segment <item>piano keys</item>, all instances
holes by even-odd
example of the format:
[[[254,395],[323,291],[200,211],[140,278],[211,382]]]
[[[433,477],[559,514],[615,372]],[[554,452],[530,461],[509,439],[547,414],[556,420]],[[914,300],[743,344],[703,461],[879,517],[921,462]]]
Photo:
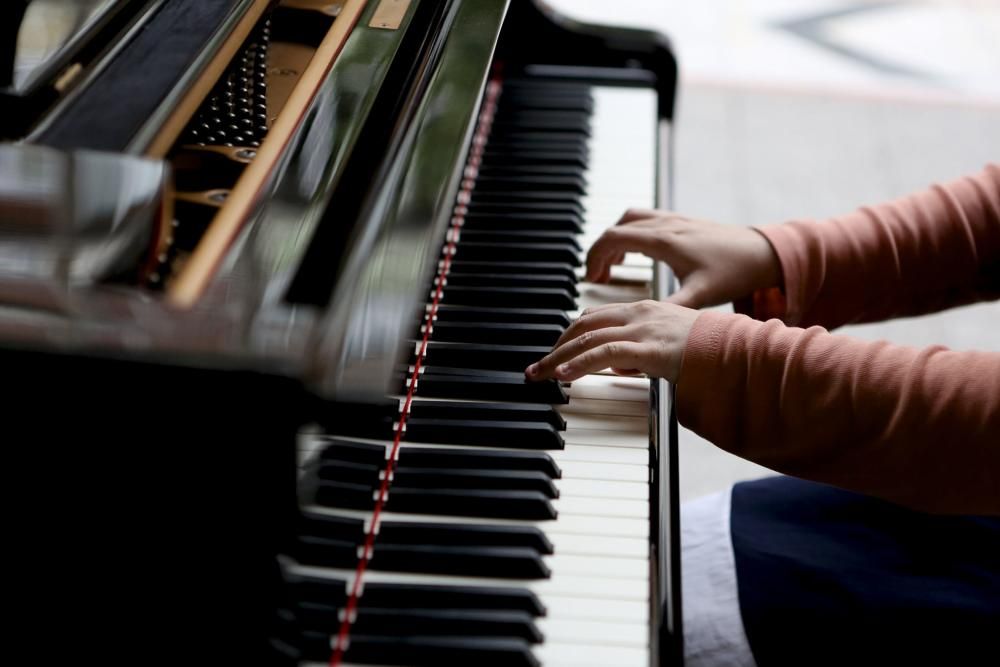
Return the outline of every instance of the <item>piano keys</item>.
[[[649,380],[596,374],[557,392],[558,383],[525,383],[523,367],[544,354],[578,310],[578,298],[590,305],[613,300],[649,298],[653,267],[644,257],[628,258],[634,283],[578,287],[580,267],[567,276],[562,266],[581,265],[581,238],[594,239],[629,206],[654,206],[656,102],[653,92],[536,77],[493,82],[479,133],[486,141],[469,156],[468,191],[462,193],[420,330],[429,342],[418,342],[398,398],[362,426],[342,414],[326,419],[324,433],[303,439],[301,492],[307,518],[295,557],[306,597],[300,604],[312,610],[326,588],[351,591],[359,577],[364,586],[347,633],[344,661],[425,664],[473,659],[491,664],[556,665],[645,665],[650,663]],[[534,185],[574,194],[563,202],[579,210],[572,229],[505,233],[504,216],[545,215],[522,199],[521,180],[547,174]],[[435,605],[411,618],[400,618],[366,599],[368,581],[391,588],[420,587],[425,598],[417,596],[406,606]],[[306,632],[320,637],[341,626],[349,600],[343,596],[310,618]],[[527,132],[533,144],[562,143],[547,162],[535,149],[524,162],[516,140]],[[375,538],[364,571],[357,571],[358,554],[369,532]],[[547,311],[565,314],[558,324],[536,324],[537,315]],[[476,591],[477,603],[435,601],[469,591]],[[317,640],[311,659],[328,661],[330,646]],[[493,207],[487,218],[470,214],[485,197]],[[580,163],[564,164],[563,153],[581,156]],[[440,331],[453,347],[434,347]],[[482,190],[478,177],[485,172],[493,177]],[[379,502],[380,486],[389,477],[386,496]],[[466,261],[466,243],[472,241],[473,259]],[[555,275],[564,281],[544,292]],[[429,397],[421,393],[425,384],[434,384]],[[531,337],[552,330],[544,342]],[[448,316],[465,312],[465,319],[453,321]],[[512,300],[498,304],[495,292]],[[508,183],[497,189],[500,172]]]
[[[150,198],[159,204],[125,218],[133,243],[97,242],[117,269],[65,274],[56,261],[37,282],[18,282],[19,300],[0,307],[0,355],[15,395],[9,413],[12,443],[12,470],[43,470],[47,486],[16,525],[11,541],[26,545],[22,570],[37,587],[21,598],[24,642],[43,654],[54,632],[64,633],[79,655],[118,665],[133,661],[303,664],[678,664],[680,634],[674,437],[668,387],[645,379],[596,374],[570,384],[526,382],[522,369],[547,351],[582,308],[612,301],[664,296],[669,282],[663,267],[630,255],[611,286],[582,283],[585,249],[627,207],[669,205],[669,128],[676,72],[668,47],[657,35],[567,24],[528,1],[498,2],[231,0],[203,3],[205,24],[181,9],[183,4],[144,4],[145,32],[129,33],[16,136],[24,145],[0,148],[21,169],[24,155],[59,156],[68,177],[53,181],[37,207],[58,224],[31,232],[33,247],[57,247],[70,265],[91,268],[75,226],[87,216],[75,197],[88,149],[122,165],[147,164],[175,177]],[[185,65],[144,78],[138,59],[152,36],[189,45]],[[146,94],[114,103],[111,72],[141,84]],[[96,598],[115,609],[112,641],[107,617],[92,613]],[[273,70],[298,58],[285,88]],[[234,113],[238,134],[211,133]],[[95,202],[116,202],[122,191],[97,189]],[[0,210],[20,225],[15,207],[0,202]]]

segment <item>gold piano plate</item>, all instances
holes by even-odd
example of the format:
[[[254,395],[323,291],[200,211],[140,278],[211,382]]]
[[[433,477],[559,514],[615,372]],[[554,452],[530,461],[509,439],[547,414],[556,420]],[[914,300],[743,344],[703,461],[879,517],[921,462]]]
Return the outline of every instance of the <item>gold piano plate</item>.
[[[411,3],[411,0],[381,0],[373,15],[371,20],[368,25],[372,28],[391,30],[398,30],[401,24]]]
[[[172,248],[169,258],[171,266],[162,266],[156,271],[169,301],[183,307],[191,306],[201,295],[239,231],[263,184],[295,129],[327,71],[337,56],[366,4],[365,0],[338,2],[310,0],[284,0],[277,7],[316,12],[328,20],[336,16],[321,43],[315,46],[276,39],[269,42],[266,83],[267,87],[266,116],[266,136],[260,141],[248,141],[249,135],[227,147],[228,138],[213,137],[204,145],[190,145],[190,135],[186,144],[174,146],[174,158],[189,161],[206,160],[215,152],[219,168],[208,170],[220,180],[214,189],[203,183],[178,202],[188,210],[194,207],[191,226],[204,229],[194,248]],[[239,167],[237,177],[226,183],[234,165]]]

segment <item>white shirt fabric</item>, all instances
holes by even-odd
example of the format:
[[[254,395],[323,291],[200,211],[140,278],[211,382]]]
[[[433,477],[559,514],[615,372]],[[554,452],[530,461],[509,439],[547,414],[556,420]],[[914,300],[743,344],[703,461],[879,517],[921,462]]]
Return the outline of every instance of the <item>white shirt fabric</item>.
[[[734,556],[730,529],[731,489],[683,503],[681,510],[682,612],[683,616],[685,667],[756,667],[743,625],[739,605]]]

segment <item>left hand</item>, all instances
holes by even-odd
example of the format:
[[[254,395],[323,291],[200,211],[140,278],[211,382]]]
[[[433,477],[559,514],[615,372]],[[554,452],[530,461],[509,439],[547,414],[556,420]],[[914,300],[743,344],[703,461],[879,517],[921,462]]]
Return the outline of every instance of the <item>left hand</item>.
[[[698,311],[668,303],[646,300],[627,304],[609,304],[587,309],[563,334],[549,355],[526,369],[526,377],[531,380],[555,378],[566,383],[609,367],[621,374],[644,374],[676,382],[680,370],[684,351],[691,328],[699,315]]]

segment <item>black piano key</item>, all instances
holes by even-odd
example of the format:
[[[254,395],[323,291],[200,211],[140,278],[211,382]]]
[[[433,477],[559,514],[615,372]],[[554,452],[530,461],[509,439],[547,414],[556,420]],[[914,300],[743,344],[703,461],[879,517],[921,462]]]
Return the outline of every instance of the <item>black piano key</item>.
[[[582,249],[575,233],[563,231],[539,230],[511,230],[481,229],[469,228],[461,231],[459,244],[466,242],[483,243],[516,243],[563,244],[571,246],[578,252]]]
[[[319,455],[320,459],[328,458],[347,461],[355,463],[371,465],[380,468],[385,466],[387,453],[384,445],[374,444],[355,441],[349,438],[339,437],[323,438],[325,444]]]
[[[508,231],[512,232],[521,231],[557,231],[577,235],[584,231],[577,215],[538,213],[494,213],[484,214],[467,215],[462,232],[475,231]]]
[[[525,74],[506,76],[503,89],[505,95],[515,93],[533,96],[540,94],[591,94],[592,88],[591,84],[585,82],[550,78],[543,75]]]
[[[453,547],[437,545],[394,545],[379,539],[369,566],[375,570],[480,577],[503,579],[545,579],[551,576],[551,572],[544,562],[541,554],[534,549],[522,547]]]
[[[561,275],[555,274],[507,273],[468,273],[450,272],[446,279],[446,286],[481,287],[541,288],[562,289],[574,296],[578,296],[576,281]]]
[[[521,146],[532,144],[541,149],[588,149],[588,138],[585,134],[577,132],[562,133],[543,131],[519,130],[508,127],[504,132],[491,134],[490,144],[503,147],[512,146]]]
[[[541,200],[517,201],[506,200],[501,202],[495,197],[490,197],[483,194],[477,200],[471,201],[467,207],[467,216],[482,216],[520,213],[525,215],[548,214],[573,216],[575,220],[582,226],[584,222],[583,216],[585,209],[579,201],[572,198],[568,201],[549,201]]]
[[[521,547],[533,549],[542,554],[551,554],[555,551],[552,543],[541,530],[534,526],[477,524],[454,524],[419,522],[381,521],[379,528],[379,539],[395,544],[432,544],[456,546],[480,546]]]
[[[298,518],[299,525],[298,534],[316,534],[327,538],[340,540],[357,544],[362,543],[365,538],[365,521],[357,519],[303,511]]]
[[[538,191],[549,192],[553,191],[573,193],[581,196],[586,192],[587,186],[585,179],[581,176],[512,175],[508,176],[495,176],[487,174],[481,174],[476,178],[475,193],[499,192],[503,193],[531,191]]]
[[[501,140],[508,137],[524,138],[528,136],[542,138],[549,140],[573,139],[583,144],[590,138],[591,130],[589,122],[572,122],[564,124],[557,119],[533,118],[527,118],[522,121],[505,121],[499,118],[493,122],[489,137],[491,141],[494,137]]]
[[[408,467],[404,465],[398,468],[394,476],[399,483],[411,488],[424,488],[433,489],[440,488],[463,489],[516,490],[537,491],[549,498],[559,498],[559,493],[551,478],[543,473],[530,471],[489,470]]]
[[[344,482],[320,481],[315,490],[314,500],[316,504],[328,507],[346,509],[373,510],[378,493],[369,484],[355,484]]]
[[[361,605],[381,606],[392,608],[405,608],[409,607],[459,609],[489,609],[522,611],[537,617],[546,614],[545,607],[533,592],[524,588],[456,586],[446,585],[373,582],[365,584]],[[298,585],[308,586],[312,582],[299,580]],[[317,589],[325,595],[328,587],[322,586]],[[344,583],[339,585],[342,592]],[[338,588],[335,582],[332,588]]]
[[[519,137],[493,138],[484,150],[484,162],[486,150],[490,151],[490,160],[507,155],[515,157],[519,154],[532,152],[559,155],[569,155],[580,156],[588,165],[591,156],[589,147],[586,143],[575,138],[548,138],[535,136],[523,138]]]
[[[515,91],[508,91],[501,95],[499,107],[506,108],[530,110],[581,111],[592,115],[594,106],[593,96],[587,93],[557,94],[526,94]]]
[[[418,419],[411,418],[406,421],[406,439],[411,442],[423,442],[479,446],[496,446],[512,448],[549,449],[563,449],[565,444],[557,429],[548,424],[531,421],[517,422],[481,420],[437,419]]]
[[[522,372],[521,377],[495,377],[431,372],[429,369],[418,380],[417,395],[426,397],[496,401],[508,401],[522,403],[565,404],[570,402],[562,386],[556,380],[547,380],[539,382],[527,381]]]
[[[562,326],[543,324],[529,324],[454,322],[436,322],[433,326],[432,339],[437,341],[491,343],[523,345],[553,346],[565,330]]]
[[[466,377],[478,377],[487,378],[495,380],[516,380],[524,376],[522,371],[508,371],[491,369],[464,367],[432,366],[434,365],[422,365],[422,373],[437,375],[454,375]],[[409,370],[412,372],[414,366],[408,366]]]
[[[368,565],[372,570],[424,574],[444,574],[456,576],[487,576],[492,578],[517,579],[544,579],[552,575],[538,551],[524,547],[479,547],[411,544],[397,545],[380,538],[377,542]],[[352,567],[357,564],[359,546],[355,543],[306,534],[298,536],[292,556],[301,564],[323,567],[339,568]]]
[[[508,205],[512,208],[518,204],[530,204],[540,210],[545,207],[539,205],[543,203],[559,205],[559,208],[571,208],[582,213],[583,209],[579,194],[571,191],[560,191],[556,190],[542,191],[529,190],[507,191],[484,191],[474,190],[470,196],[470,208],[483,204],[498,205]]]
[[[378,537],[379,543],[402,545],[411,544],[431,545],[435,544],[454,547],[521,547],[534,550],[541,554],[551,554],[554,550],[552,544],[542,531],[534,526],[480,524],[468,523],[432,523],[424,521],[382,521],[379,525]],[[363,520],[306,511],[300,516],[298,534],[363,544],[365,540],[365,524]],[[531,471],[534,474],[545,474]]]
[[[563,288],[533,288],[527,287],[517,288],[466,286],[457,285],[444,288],[440,301],[452,305],[461,305],[495,307],[517,307],[574,310],[576,306],[575,295]]]
[[[560,309],[500,308],[486,308],[482,307],[439,304],[435,320],[442,322],[501,322],[543,324],[553,324],[565,328],[571,324],[571,320],[564,310]]]
[[[523,639],[503,638],[463,638],[408,636],[371,636],[352,633],[349,647],[344,654],[345,662],[382,665],[399,664],[427,667],[445,664],[466,665],[474,664],[478,667],[536,667],[540,665],[531,652],[531,645]],[[302,635],[306,659],[322,661],[328,661],[331,654],[331,632],[306,632]]]
[[[561,470],[549,454],[543,451],[503,451],[466,448],[429,448],[409,445],[404,443],[400,452],[400,461],[405,460],[408,467],[494,469],[536,471],[541,472],[554,479],[561,478]]]
[[[369,490],[377,488],[379,481],[379,473],[384,470],[385,466],[377,466],[352,463],[325,456],[312,470],[321,480],[368,486]]]
[[[508,90],[502,93],[500,99],[500,107],[504,108],[508,107],[524,109],[579,110],[593,114],[593,96],[588,92],[577,92],[557,94],[547,94],[543,91],[534,91],[530,93]]]
[[[507,610],[527,613],[534,617],[544,616],[547,611],[535,593],[525,588],[503,587],[458,586],[441,584],[418,584],[387,582],[366,582],[360,600],[360,607],[457,609],[468,610]],[[289,585],[290,595],[297,600],[327,604],[340,609],[347,603],[348,581],[335,577],[320,577],[286,573],[285,578]]]
[[[392,488],[403,487],[418,489],[435,489],[439,488],[460,489],[522,490],[539,492],[550,498],[558,498],[558,491],[550,478],[543,473],[532,471],[408,467],[404,462],[394,470]],[[364,466],[330,459],[326,459],[313,470],[320,480],[368,486],[372,490],[377,489],[381,483],[379,470],[371,466]]]
[[[568,177],[579,178],[586,184],[586,168],[581,166],[555,165],[522,161],[513,161],[508,163],[484,162],[478,169],[478,177],[501,178],[523,177],[527,176],[556,177]]]
[[[423,635],[461,637],[514,637],[538,644],[543,637],[535,626],[533,617],[523,612],[495,611],[489,610],[415,609],[382,608],[363,606],[358,609],[357,619],[352,625],[352,633],[367,635]],[[316,602],[302,602],[294,608],[297,623],[306,629],[320,631],[339,627],[339,607]]]
[[[418,396],[411,404],[410,416],[415,418],[434,419],[448,418],[513,421],[532,421],[549,424],[558,430],[566,430],[566,421],[552,405],[489,403],[462,401],[421,401]]]
[[[464,261],[501,261],[530,262],[534,261],[556,263],[565,263],[576,267],[581,265],[580,253],[573,244],[561,243],[517,243],[513,242],[493,243],[480,243],[473,241],[464,241],[458,245],[455,258]]]
[[[429,635],[483,637],[515,637],[533,643],[542,642],[542,635],[535,626],[533,617],[523,612],[505,612],[491,611],[377,608],[364,607],[351,630],[360,634]]]
[[[532,549],[541,554],[551,554],[555,551],[552,543],[541,530],[534,526],[479,524],[460,524],[425,522],[389,521],[380,522],[378,534],[379,543],[383,542],[398,545],[440,545],[456,547],[520,547]],[[352,542],[358,545],[363,543],[366,537],[364,520],[305,511],[300,515],[298,534]],[[524,471],[536,474],[549,474],[535,471]]]
[[[568,125],[581,125],[589,127],[591,123],[592,115],[587,109],[541,109],[518,105],[506,105],[500,104],[493,118],[494,125],[498,122],[516,124],[526,123],[531,124],[537,121],[545,123],[562,123]]]
[[[386,503],[387,511],[448,516],[463,516],[506,519],[539,520],[554,520],[558,515],[549,499],[540,492],[528,491],[445,489],[427,490],[422,489],[398,488],[394,485]]]
[[[546,346],[525,346],[437,342],[432,340],[427,344],[424,361],[427,366],[448,366],[460,368],[496,370],[511,372],[523,371],[528,365],[537,361],[547,355],[552,350]]]
[[[385,504],[385,511],[446,516],[459,516],[535,520],[551,520],[556,518],[556,512],[548,498],[540,492],[523,491],[451,489],[414,489],[393,484]],[[322,506],[345,509],[373,510],[378,491],[367,485],[322,481],[316,487],[315,502]]]
[[[582,150],[546,151],[528,147],[522,148],[510,146],[505,150],[487,146],[483,153],[481,170],[483,166],[510,167],[542,165],[557,167],[571,167],[586,170],[589,164],[589,156],[587,152]]]
[[[549,276],[557,276],[575,284],[577,282],[576,271],[572,265],[566,263],[550,262],[485,261],[467,261],[455,259],[451,262],[449,276],[453,272],[465,275],[474,273],[497,274],[533,274]]]

